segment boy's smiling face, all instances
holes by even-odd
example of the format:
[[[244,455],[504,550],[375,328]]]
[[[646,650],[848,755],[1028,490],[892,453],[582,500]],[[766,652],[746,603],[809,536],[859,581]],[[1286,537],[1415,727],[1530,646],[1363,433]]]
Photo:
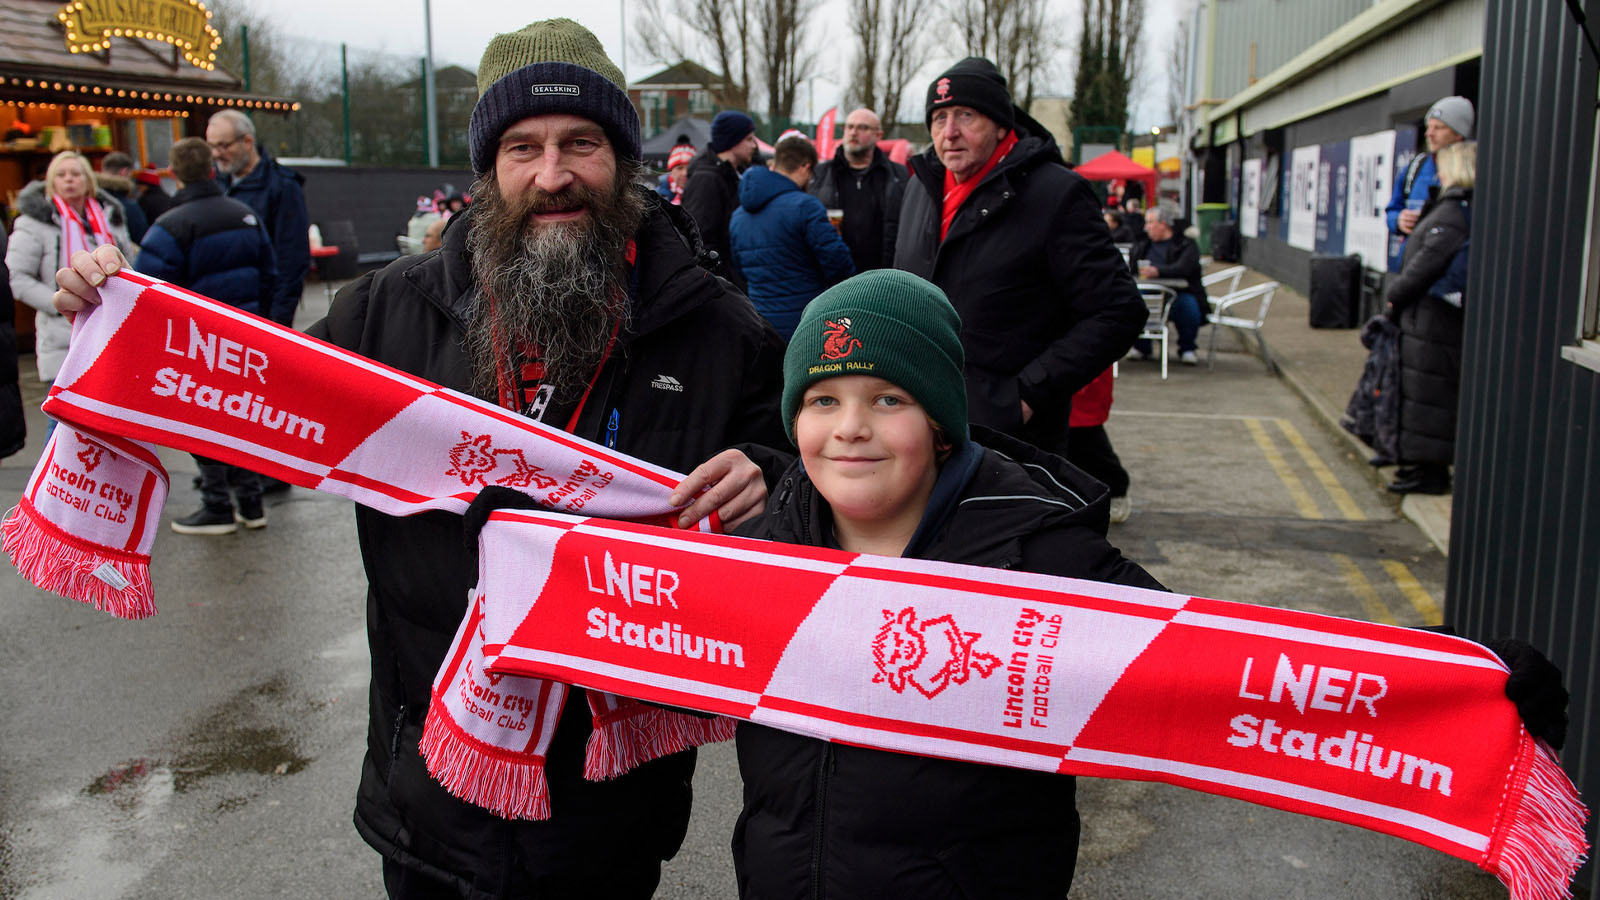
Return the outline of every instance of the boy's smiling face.
[[[945,449],[923,407],[905,390],[881,378],[861,374],[828,378],[809,387],[802,398],[795,423],[795,437],[807,474],[831,506],[843,547],[855,550],[844,541],[845,531],[903,532],[907,542],[924,514],[937,475],[939,454]]]

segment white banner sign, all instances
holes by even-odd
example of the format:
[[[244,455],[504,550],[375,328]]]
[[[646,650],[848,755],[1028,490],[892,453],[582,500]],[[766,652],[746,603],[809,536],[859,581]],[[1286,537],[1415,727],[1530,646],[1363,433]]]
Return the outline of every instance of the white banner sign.
[[[1241,190],[1239,224],[1241,237],[1254,238],[1258,237],[1262,159],[1249,159],[1242,162],[1241,177]]]
[[[1346,254],[1360,254],[1365,266],[1382,270],[1386,267],[1388,240],[1386,208],[1391,196],[1395,142],[1395,132],[1391,130],[1352,138],[1349,143],[1350,153],[1349,170],[1350,174],[1345,249]]]
[[[1292,246],[1309,251],[1315,249],[1320,145],[1295,148],[1292,154],[1289,208],[1285,211],[1288,218],[1288,243]]]

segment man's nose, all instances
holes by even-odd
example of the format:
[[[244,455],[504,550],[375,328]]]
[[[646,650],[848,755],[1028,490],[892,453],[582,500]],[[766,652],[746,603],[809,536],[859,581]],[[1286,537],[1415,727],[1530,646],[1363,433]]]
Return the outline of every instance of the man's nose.
[[[558,193],[573,182],[573,176],[563,153],[557,148],[546,147],[540,158],[534,180],[535,186],[547,193]]]

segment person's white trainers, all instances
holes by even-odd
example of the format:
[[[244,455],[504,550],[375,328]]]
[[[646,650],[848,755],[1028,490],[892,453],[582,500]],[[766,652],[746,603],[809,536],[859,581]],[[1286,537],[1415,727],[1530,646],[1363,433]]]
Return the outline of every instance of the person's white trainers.
[[[1111,523],[1121,523],[1127,521],[1131,514],[1131,499],[1125,495],[1111,498],[1109,519]]]
[[[1194,366],[1198,364],[1197,352],[1192,351],[1185,351],[1180,354],[1180,360],[1183,365]]]

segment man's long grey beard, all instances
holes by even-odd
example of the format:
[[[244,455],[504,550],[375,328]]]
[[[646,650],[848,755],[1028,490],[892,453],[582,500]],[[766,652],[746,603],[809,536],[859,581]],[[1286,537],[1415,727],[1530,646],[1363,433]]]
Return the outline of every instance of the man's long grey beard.
[[[616,183],[605,193],[575,186],[555,196],[532,187],[530,195],[503,197],[492,172],[473,185],[473,214],[466,240],[479,292],[466,338],[475,394],[491,400],[497,397],[497,368],[522,358],[524,348],[537,348],[545,370],[543,381],[558,399],[577,398],[603,358],[611,338],[628,314],[626,246],[644,218],[644,197],[631,185],[635,167],[619,162]],[[534,212],[568,209],[581,204],[589,213],[577,221],[537,226],[529,221]]]

